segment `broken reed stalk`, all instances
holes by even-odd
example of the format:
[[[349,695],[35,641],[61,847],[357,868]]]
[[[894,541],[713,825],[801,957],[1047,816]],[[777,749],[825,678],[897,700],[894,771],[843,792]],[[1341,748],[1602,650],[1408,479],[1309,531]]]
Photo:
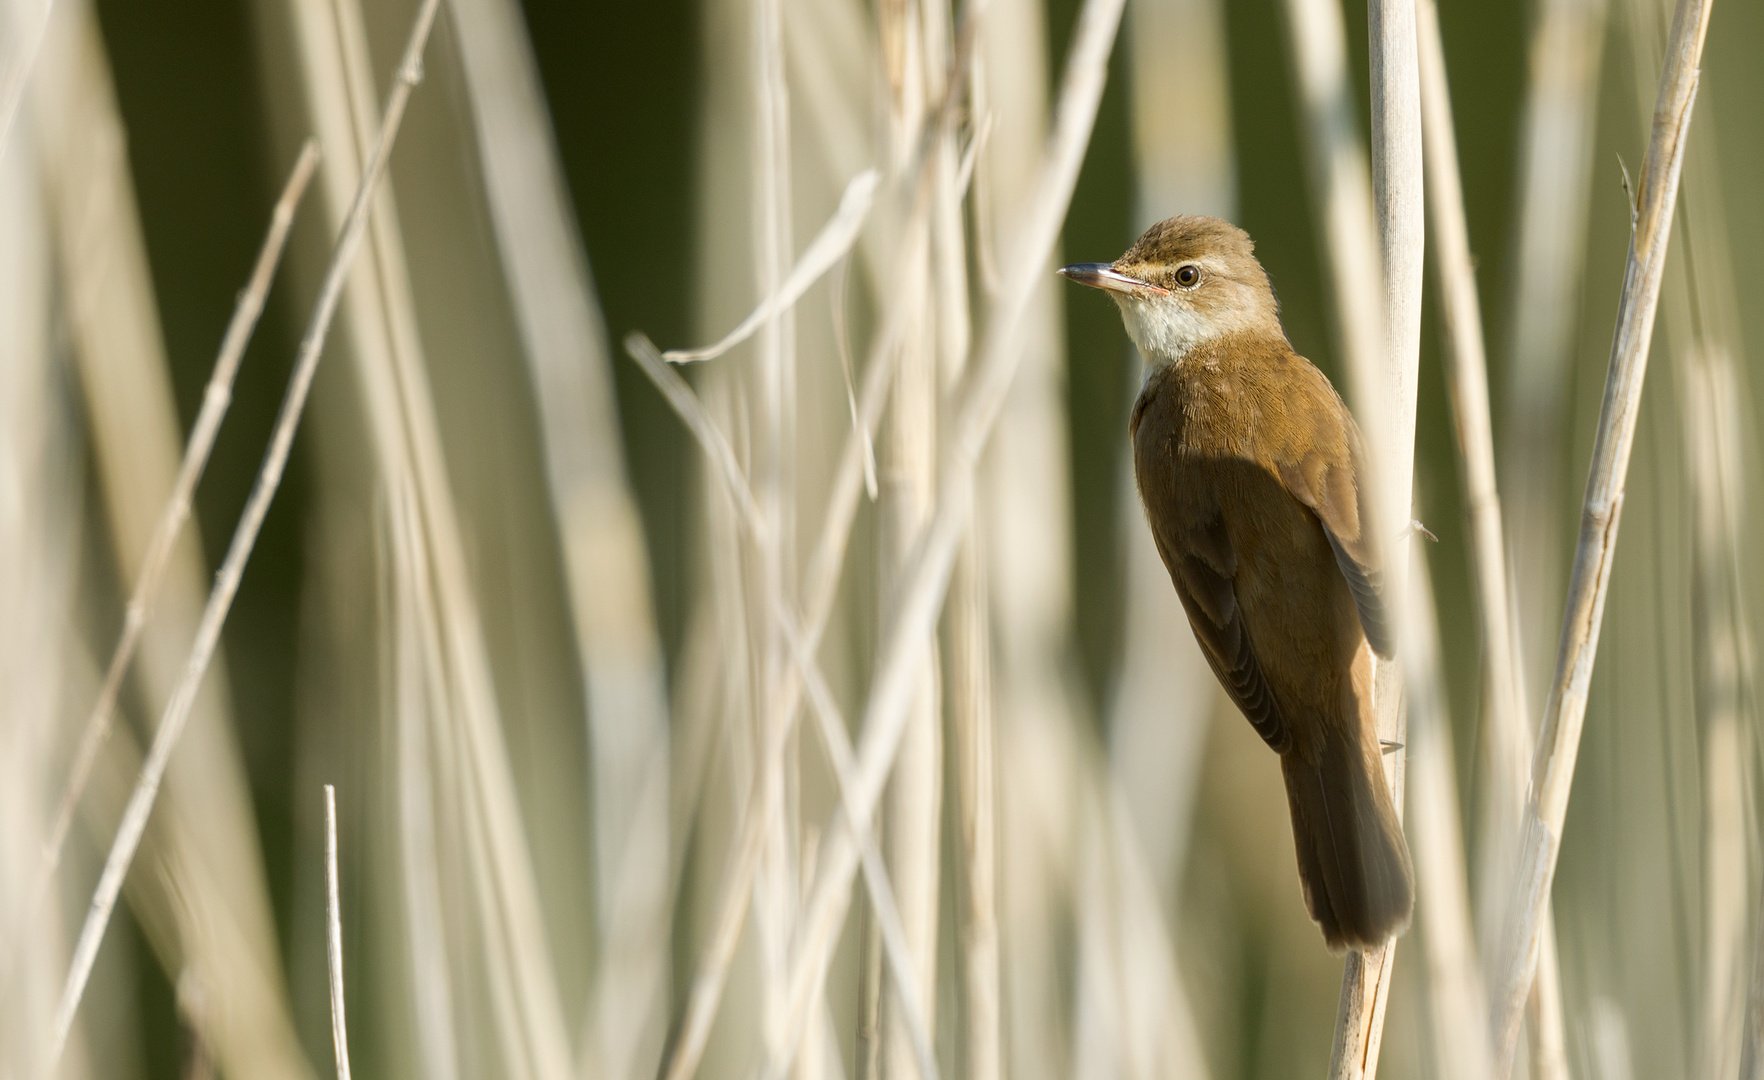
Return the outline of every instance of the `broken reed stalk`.
[[[1689,125],[1699,78],[1699,66],[1712,0],[1678,0],[1656,98],[1652,131],[1641,172],[1630,246],[1606,386],[1588,478],[1555,675],[1538,740],[1531,801],[1515,880],[1516,886],[1503,935],[1501,959],[1491,989],[1490,1017],[1498,1077],[1505,1077],[1512,1067],[1522,1012],[1537,964],[1541,921],[1554,876],[1620,520],[1625,485]]]
[[[896,620],[880,648],[858,748],[856,804],[860,816],[874,811],[911,709],[917,649],[934,633],[957,550],[965,533],[979,459],[1022,355],[1014,339],[1038,277],[1046,273],[1095,118],[1122,9],[1123,0],[1086,0],[1077,22],[1054,124],[1022,222],[973,369],[960,387],[939,476],[936,510],[914,549],[918,552],[896,593]],[[857,853],[848,830],[836,827],[824,834],[817,872],[793,951],[784,1058],[769,1062],[763,1074],[776,1080],[789,1069],[813,1004],[820,999],[857,867]]]
[[[410,96],[422,76],[421,59],[440,1],[425,0],[415,20],[384,109],[384,120],[333,252],[318,299],[298,351],[293,372],[258,477],[237,526],[202,617],[184,674],[165,710],[107,858],[76,947],[55,1018],[49,1057],[50,1068],[58,1064],[117,898],[144,831],[171,754],[186,723],[261,526],[285,471],[293,439],[348,272],[365,234],[373,192],[383,174]]]
[[[344,988],[335,792],[334,786],[327,783],[324,787],[327,922],[327,957],[333,1042],[338,1080],[350,1080],[351,1073],[349,1061]]]
[[[124,624],[84,730],[42,854],[42,861],[21,930],[28,926],[58,866],[75,811],[112,726],[117,699],[171,559],[174,544],[189,516],[194,490],[204,471],[215,439],[231,401],[231,391],[242,358],[260,316],[291,227],[295,210],[318,164],[318,144],[309,137],[272,212],[271,222],[245,289],[240,293],[204,394],[202,406],[192,426],[176,480],[152,534],[125,611]]]

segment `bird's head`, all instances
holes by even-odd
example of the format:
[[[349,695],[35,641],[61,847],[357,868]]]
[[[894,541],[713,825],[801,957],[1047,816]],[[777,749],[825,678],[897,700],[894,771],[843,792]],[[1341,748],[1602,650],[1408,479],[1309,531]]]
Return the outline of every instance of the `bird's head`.
[[[1058,272],[1079,283],[1107,291],[1120,306],[1129,336],[1151,364],[1175,363],[1199,346],[1228,335],[1244,333],[1281,335],[1276,298],[1247,233],[1230,223],[1208,216],[1172,216],[1150,228],[1127,252],[1112,264],[1093,263],[1065,266]]]

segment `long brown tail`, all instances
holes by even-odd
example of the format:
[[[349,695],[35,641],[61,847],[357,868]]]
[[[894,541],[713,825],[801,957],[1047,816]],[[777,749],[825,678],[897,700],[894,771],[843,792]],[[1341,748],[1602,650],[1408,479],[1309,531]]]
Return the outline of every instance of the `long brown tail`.
[[[1333,729],[1324,738],[1314,761],[1305,761],[1296,748],[1282,755],[1282,769],[1289,799],[1300,875],[1308,908],[1332,951],[1373,947],[1406,929],[1410,919],[1414,892],[1410,856],[1392,804],[1375,740],[1363,740]]]

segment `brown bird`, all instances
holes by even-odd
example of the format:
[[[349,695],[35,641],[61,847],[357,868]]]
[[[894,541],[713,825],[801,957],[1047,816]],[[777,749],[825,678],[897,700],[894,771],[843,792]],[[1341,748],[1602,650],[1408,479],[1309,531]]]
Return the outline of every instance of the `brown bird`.
[[[1059,271],[1072,280],[1110,292],[1146,362],[1144,383],[1129,420],[1137,484],[1154,538],[1200,645],[1221,683],[1257,732],[1281,757],[1305,902],[1331,950],[1374,947],[1406,928],[1413,906],[1411,861],[1384,776],[1372,696],[1372,653],[1391,657],[1392,643],[1381,603],[1377,547],[1368,531],[1360,435],[1356,423],[1325,376],[1291,347],[1279,320],[1277,300],[1246,232],[1208,216],[1180,216],[1155,224],[1114,264],[1078,264]]]

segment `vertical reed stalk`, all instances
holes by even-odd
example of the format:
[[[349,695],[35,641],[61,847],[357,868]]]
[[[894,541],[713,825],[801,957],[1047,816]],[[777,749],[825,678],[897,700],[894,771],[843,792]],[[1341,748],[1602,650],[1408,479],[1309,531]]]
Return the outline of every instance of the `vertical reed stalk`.
[[[1080,14],[1059,107],[1033,192],[1022,214],[1004,279],[973,367],[956,397],[959,403],[947,432],[935,514],[913,547],[920,552],[897,592],[897,616],[880,650],[858,748],[855,802],[860,816],[874,807],[911,712],[917,652],[934,629],[971,504],[976,467],[1021,355],[1016,345],[1020,322],[1053,249],[1094,119],[1122,6],[1119,0],[1088,0]],[[816,882],[808,901],[790,980],[791,1024],[786,1037],[786,1066],[799,1040],[808,1004],[819,999],[849,895],[857,854],[848,831],[836,827],[824,833]],[[776,1063],[767,1074],[781,1074]]]
[[[205,391],[202,408],[191,428],[172,491],[156,523],[125,611],[124,624],[76,751],[65,790],[56,811],[44,847],[39,882],[31,892],[40,897],[56,870],[75,810],[112,725],[118,696],[172,558],[175,544],[189,516],[194,493],[231,400],[233,383],[268,293],[293,221],[294,212],[318,162],[317,143],[307,140],[272,214],[272,221],[245,289],[241,291]]]
[[[1416,615],[1408,642],[1414,646],[1406,659],[1409,696],[1409,762],[1416,784],[1410,791],[1409,825],[1416,878],[1418,929],[1427,983],[1424,991],[1431,1021],[1433,1074],[1445,1080],[1491,1080],[1493,1069],[1487,1037],[1486,995],[1472,927],[1449,713],[1438,663],[1437,616],[1425,551],[1419,549],[1411,554],[1412,610]],[[1425,26],[1432,13],[1428,0],[1418,6],[1422,27],[1422,67],[1424,81],[1429,77]]]
[[[1641,172],[1631,243],[1599,426],[1595,442],[1555,676],[1541,729],[1516,890],[1503,935],[1501,961],[1491,984],[1491,1021],[1498,1077],[1511,1070],[1522,1010],[1537,966],[1541,920],[1554,875],[1602,617],[1668,241],[1710,9],[1709,0],[1680,0],[1675,11],[1656,100],[1653,127]]]
[[[1523,691],[1523,670],[1511,600],[1506,541],[1496,475],[1481,309],[1470,250],[1438,13],[1433,0],[1417,0],[1429,219],[1436,276],[1443,294],[1440,307],[1444,334],[1442,353],[1458,448],[1460,479],[1467,503],[1483,673],[1483,712],[1489,747],[1512,749],[1532,744]],[[1468,1070],[1467,1075],[1487,1075],[1492,1067],[1487,1054],[1481,999],[1484,985],[1471,922],[1457,923],[1453,913],[1449,932],[1465,936],[1447,954],[1471,966],[1452,978],[1458,989],[1475,986],[1475,1004],[1466,999],[1437,1014],[1437,1023],[1472,1027],[1443,1036],[1448,1048],[1441,1064]],[[1524,758],[1505,752],[1492,755],[1482,843],[1495,857],[1484,860],[1485,873],[1506,874],[1516,853],[1526,779]],[[1532,997],[1533,1071],[1538,1080],[1567,1080],[1561,1055],[1547,1048],[1563,1046],[1560,1002],[1549,998],[1557,986],[1554,977],[1539,984]],[[1463,845],[1454,804],[1452,816],[1453,848],[1462,859]],[[1455,890],[1465,881],[1460,867],[1456,885],[1440,885]],[[1552,934],[1547,966],[1555,968]],[[1430,936],[1445,929],[1429,927]]]
[[[348,1047],[343,962],[343,953],[335,795],[335,788],[327,783],[324,787],[325,803],[325,836],[327,959],[329,975],[330,1005],[334,1052],[338,1080],[350,1080],[351,1074]]]
[[[1563,508],[1568,389],[1574,363],[1590,197],[1600,69],[1609,0],[1542,0],[1536,11],[1528,45],[1527,85],[1521,123],[1516,209],[1512,224],[1510,288],[1505,300],[1510,312],[1501,461],[1512,550],[1527,556],[1514,562],[1515,632],[1523,661],[1522,684],[1534,693],[1548,685],[1559,622]],[[1490,836],[1517,835],[1525,797],[1524,783],[1513,778],[1529,776],[1533,744],[1516,732],[1490,726],[1486,746],[1490,790],[1481,832]],[[1486,961],[1492,962],[1510,885],[1511,853],[1500,844],[1484,844],[1479,856],[1478,921]],[[1534,715],[1543,703],[1528,696],[1526,716]]]
[[[884,638],[901,613],[893,601],[913,555],[913,545],[935,505],[940,386],[939,353],[947,306],[943,291],[963,284],[944,280],[950,259],[943,255],[952,228],[961,229],[960,215],[949,207],[950,134],[941,123],[930,133],[928,150],[918,137],[937,103],[931,98],[943,84],[949,51],[948,11],[941,4],[906,2],[881,7],[882,38],[899,41],[899,68],[890,72],[890,120],[896,154],[893,169],[901,172],[915,153],[926,153],[931,204],[922,291],[903,300],[911,306],[878,464],[880,529],[879,614]],[[935,989],[941,801],[943,761],[939,656],[934,636],[926,635],[918,646],[909,718],[888,791],[884,814],[889,873],[896,886],[918,994],[931,1002]],[[907,1080],[916,1072],[911,1043],[893,1005],[902,989],[886,990],[895,977],[888,971],[881,1000],[881,1077],[885,1080]]]
[[[606,334],[520,7],[502,0],[451,0],[489,209],[538,409],[553,512],[558,522],[592,749],[599,956],[588,1024],[600,1054],[596,1071],[611,1080],[653,1075],[663,1032],[670,911],[668,821],[668,718],[661,652],[649,592],[651,570],[635,503],[626,477]]]
[[[180,444],[177,415],[118,102],[95,11],[88,4],[65,9],[48,29],[30,96],[31,118],[67,324],[110,556],[121,581],[140,578],[155,525],[176,485]],[[294,1032],[243,756],[236,741],[222,649],[212,659],[217,676],[189,701],[189,736],[166,772],[163,811],[146,844],[178,855],[168,860],[170,876],[142,875],[128,896],[170,978],[190,972],[204,985],[203,1040],[223,1070],[284,1080],[300,1080],[311,1072]],[[136,673],[146,709],[158,712],[177,694],[210,582],[195,534],[186,531],[172,546],[156,611],[142,636]]]
[[[420,73],[421,58],[439,1],[426,0],[414,24],[385,111],[386,116],[335,251],[319,301],[306,332],[263,466],[228,550],[202,618],[188,664],[157,728],[151,749],[112,846],[78,942],[56,1016],[49,1056],[52,1065],[59,1061],[122,883],[140,842],[171,753],[189,718],[196,691],[205,675],[245,565],[285,469],[295,431],[349,266],[363,241],[373,189],[383,175],[389,151]]]
[[[1328,0],[1287,0],[1288,30],[1303,118],[1308,168],[1329,265],[1335,332],[1366,443],[1370,477],[1380,495],[1372,503],[1371,532],[1382,550],[1386,605],[1400,629],[1408,614],[1401,596],[1407,565],[1407,545],[1396,540],[1410,519],[1422,256],[1423,189],[1417,39],[1412,0],[1370,5],[1373,171],[1369,180],[1353,118],[1353,99],[1347,79],[1345,35],[1339,9]],[[1391,945],[1347,957],[1330,1076],[1371,1078],[1376,1072],[1393,951]],[[1401,744],[1403,740],[1397,665],[1377,665],[1377,696],[1380,738]],[[1403,753],[1399,750],[1386,756],[1386,773],[1400,815],[1403,804]]]

